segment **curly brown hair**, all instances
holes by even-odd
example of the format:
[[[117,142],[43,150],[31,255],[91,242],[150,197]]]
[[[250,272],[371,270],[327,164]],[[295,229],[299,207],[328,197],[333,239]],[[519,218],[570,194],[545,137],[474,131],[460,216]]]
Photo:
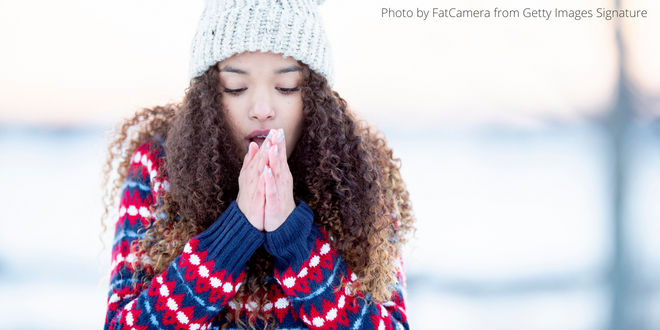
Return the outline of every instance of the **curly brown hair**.
[[[390,299],[393,286],[397,281],[394,262],[413,227],[414,218],[408,192],[400,175],[400,159],[394,157],[381,131],[356,117],[343,98],[329,87],[325,78],[300,61],[303,80],[302,94],[304,121],[301,136],[288,161],[293,179],[294,199],[305,201],[315,212],[315,222],[330,235],[332,244],[358,278],[359,288],[379,303]],[[125,177],[131,156],[138,146],[149,141],[164,148],[166,158],[162,175],[168,177],[170,189],[162,195],[162,204],[151,214],[164,214],[154,218],[144,237],[133,248],[136,254],[148,257],[149,265],[140,257],[134,267],[144,270],[144,284],[163,271],[182,251],[186,242],[210,226],[237,196],[242,157],[232,138],[232,128],[223,110],[218,65],[209,68],[205,74],[192,80],[182,103],[143,109],[117,127],[104,170],[104,187],[114,173],[113,164],[118,161],[118,176],[104,196],[105,212],[102,218],[103,222]],[[267,280],[273,273],[273,259],[263,248],[259,248],[247,263],[245,279],[233,301],[238,307],[247,301],[257,303],[248,320],[252,329],[257,318],[264,321],[273,320],[271,315],[260,313],[262,307],[269,302]],[[235,318],[242,327],[246,324],[240,319],[241,308],[237,308],[234,315],[225,311],[224,317],[229,321]]]

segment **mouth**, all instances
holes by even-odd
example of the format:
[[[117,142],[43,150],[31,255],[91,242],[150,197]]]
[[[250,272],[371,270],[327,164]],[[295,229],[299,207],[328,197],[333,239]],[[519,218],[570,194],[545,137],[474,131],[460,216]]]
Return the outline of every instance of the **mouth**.
[[[249,143],[253,142],[257,143],[258,147],[262,147],[261,146],[265,141],[269,132],[270,132],[270,129],[263,129],[261,130],[255,130],[251,133],[250,133],[246,139],[246,144],[249,149]]]
[[[248,147],[251,142],[253,142],[257,143],[258,147],[262,147],[261,146],[264,142],[266,138],[266,136],[261,137],[260,135],[260,137],[252,138],[247,140],[247,143]]]

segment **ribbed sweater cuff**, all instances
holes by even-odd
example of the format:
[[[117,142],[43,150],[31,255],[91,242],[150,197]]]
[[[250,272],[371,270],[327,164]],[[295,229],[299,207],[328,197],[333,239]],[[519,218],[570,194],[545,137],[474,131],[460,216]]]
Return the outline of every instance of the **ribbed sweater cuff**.
[[[265,234],[254,227],[243,214],[238,207],[234,200],[229,206],[209,228],[197,236],[199,243],[198,248],[207,251],[209,259],[214,260],[216,269],[224,269],[233,274],[237,274],[244,269],[247,261],[253,254],[259,246],[263,244],[265,240]]]
[[[311,246],[308,242],[312,225],[314,218],[314,214],[311,208],[303,201],[299,201],[298,205],[283,224],[279,228],[272,232],[266,233],[266,240],[264,246],[267,252],[275,257],[275,267],[279,270],[283,271],[289,266],[295,269],[302,264],[308,259],[311,252]]]

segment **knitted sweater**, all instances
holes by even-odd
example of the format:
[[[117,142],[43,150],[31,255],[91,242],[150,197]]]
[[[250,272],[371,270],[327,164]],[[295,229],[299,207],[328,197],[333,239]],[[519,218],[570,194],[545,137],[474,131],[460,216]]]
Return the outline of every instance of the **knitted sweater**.
[[[233,201],[210,227],[189,241],[180,255],[160,274],[154,277],[149,286],[134,283],[134,272],[139,272],[131,266],[137,258],[130,250],[131,244],[141,236],[153,219],[148,207],[157,200],[160,189],[167,189],[167,181],[158,177],[164,155],[162,149],[149,142],[140,146],[133,155],[123,187],[112,252],[111,276],[105,329],[188,329],[195,330],[218,329],[223,319],[217,316],[224,308],[250,310],[254,307],[249,303],[238,307],[231,301],[244,279],[246,262],[261,245],[275,258],[274,270],[268,294],[271,303],[264,306],[264,311],[272,313],[279,329],[408,329],[403,293],[405,280],[402,263],[398,262],[399,285],[395,285],[391,301],[378,305],[357,288],[356,277],[347,267],[345,262],[329,242],[327,233],[314,223],[314,212],[302,201],[297,201],[295,209],[280,228],[270,233],[261,232],[251,225]],[[347,288],[338,291],[341,281],[348,284]],[[229,329],[238,328],[234,322]]]

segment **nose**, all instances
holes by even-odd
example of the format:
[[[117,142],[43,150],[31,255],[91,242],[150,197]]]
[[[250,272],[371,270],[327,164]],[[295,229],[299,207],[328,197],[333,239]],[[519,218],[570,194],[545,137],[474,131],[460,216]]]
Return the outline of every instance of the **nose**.
[[[275,111],[271,99],[267,93],[263,92],[261,93],[256,93],[254,102],[249,112],[250,119],[256,119],[260,121],[263,121],[275,118]]]

